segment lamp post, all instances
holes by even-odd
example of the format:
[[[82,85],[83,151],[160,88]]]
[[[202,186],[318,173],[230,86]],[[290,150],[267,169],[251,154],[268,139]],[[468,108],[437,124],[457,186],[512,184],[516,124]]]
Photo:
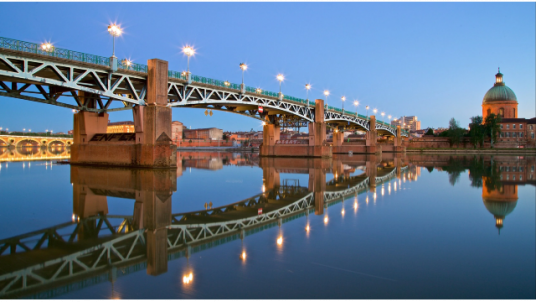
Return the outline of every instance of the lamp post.
[[[23,130],[23,136],[25,133],[26,129],[24,127]]]
[[[368,114],[369,106],[366,106],[367,113],[367,117],[368,119]]]
[[[344,96],[341,97],[342,105],[342,111],[344,115],[344,103],[346,99],[346,97]]]
[[[52,44],[48,42],[46,42],[41,44],[41,49],[46,52],[51,52],[53,49],[54,48]]]
[[[187,57],[187,73],[188,77],[190,75],[189,70],[189,65],[190,57],[194,55],[195,53],[195,51],[193,47],[186,45],[188,46],[183,47],[182,51]]]
[[[311,85],[310,84],[306,84],[305,86],[306,90],[306,99],[308,102],[308,93],[311,88]]]
[[[119,25],[118,25],[114,23],[108,26],[108,32],[112,35],[113,39],[113,52],[112,57],[116,58],[115,57],[115,38],[121,35],[122,34],[122,30]]]
[[[284,82],[284,75],[282,74],[278,74],[276,77],[280,84],[279,87],[280,88],[279,93],[279,99],[281,100],[283,99],[283,95],[281,90],[282,82],[283,80]]]
[[[381,113],[382,117],[382,122],[384,122],[384,118],[385,114],[384,112]]]
[[[326,90],[322,93],[324,94],[326,98],[325,103],[325,107],[328,108],[327,103],[327,99],[330,93],[329,90]]]
[[[355,99],[354,103],[356,110],[356,117],[358,117],[357,108],[357,107],[359,104],[360,103],[356,100]]]
[[[241,64],[239,65],[241,70],[242,70],[242,85],[244,85],[244,71],[247,70],[248,67],[247,64],[243,63],[239,63]]]
[[[50,130],[46,129],[46,136],[48,136],[48,131]]]

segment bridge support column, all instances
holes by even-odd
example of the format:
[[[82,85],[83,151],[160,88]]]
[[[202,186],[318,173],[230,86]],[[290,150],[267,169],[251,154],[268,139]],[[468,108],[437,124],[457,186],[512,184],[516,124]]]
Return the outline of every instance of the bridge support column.
[[[314,167],[309,169],[309,191],[313,191],[314,195],[315,211],[315,215],[321,215],[325,212],[323,211],[324,207],[324,194],[326,186],[326,174],[324,169]]]
[[[369,130],[366,134],[366,141],[367,153],[381,154],[381,146],[377,145],[377,138],[376,123],[376,119],[374,115],[370,116],[370,125]]]
[[[156,59],[148,60],[147,95],[147,106],[134,106],[133,113],[136,133],[134,137],[123,137],[119,140],[118,134],[107,134],[108,114],[104,113],[78,112],[74,118],[74,141],[71,152],[71,163],[76,164],[114,166],[123,166],[153,168],[176,168],[176,148],[171,139],[171,108],[167,107],[168,62]]]
[[[396,137],[394,139],[394,152],[405,152],[407,147],[403,146],[403,142],[400,125],[397,125],[396,133]]]
[[[274,167],[267,167],[263,168],[263,193],[266,193],[265,192],[273,189],[280,186],[280,174],[276,170]]]
[[[272,125],[265,125],[263,128],[263,143],[260,147],[260,156],[283,157],[331,157],[331,147],[325,143],[325,133],[326,127],[324,121],[324,115],[323,100],[317,99],[315,107],[315,122],[309,124],[309,140],[308,144],[298,144],[294,145],[290,144],[277,144],[279,137],[279,127]]]
[[[371,192],[375,192],[376,188],[377,165],[377,162],[375,161],[367,161],[366,164],[366,174],[369,179],[369,184],[370,190]]]

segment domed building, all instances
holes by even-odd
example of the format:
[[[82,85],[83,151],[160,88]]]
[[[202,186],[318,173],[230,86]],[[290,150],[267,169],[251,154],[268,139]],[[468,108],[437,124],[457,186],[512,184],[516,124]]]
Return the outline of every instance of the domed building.
[[[517,98],[513,90],[506,86],[503,80],[503,75],[499,69],[498,73],[495,75],[496,79],[494,86],[488,90],[484,96],[482,103],[482,112],[483,122],[492,113],[501,117],[500,127],[501,131],[496,143],[495,147],[500,148],[536,148],[536,118],[518,118],[518,103]]]
[[[499,115],[503,118],[518,118],[518,105],[517,98],[513,90],[506,86],[503,80],[503,74],[499,72],[495,75],[496,79],[494,86],[487,91],[483,99],[482,104],[482,114],[484,121],[488,115],[492,113]]]

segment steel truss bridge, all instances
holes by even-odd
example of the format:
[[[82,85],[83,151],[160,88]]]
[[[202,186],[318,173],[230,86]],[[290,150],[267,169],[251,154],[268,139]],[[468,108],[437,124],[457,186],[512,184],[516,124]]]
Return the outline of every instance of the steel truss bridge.
[[[80,110],[95,112],[108,112],[131,109],[135,106],[145,105],[147,86],[148,69],[146,65],[121,63],[116,70],[112,69],[108,58],[57,48],[47,51],[41,50],[38,44],[0,37],[0,95]],[[255,88],[212,79],[168,70],[168,106],[175,107],[203,108],[231,112],[259,119],[270,123],[285,124],[289,116],[297,117],[303,121],[313,122],[315,114],[314,103],[307,100],[279,94]],[[333,127],[371,131],[368,117],[326,105],[324,120]],[[376,130],[383,134],[396,136],[396,128],[384,122],[376,121]],[[401,135],[408,136],[407,132],[403,130]]]
[[[35,298],[52,298],[65,293],[103,282],[147,268],[146,236],[147,230],[137,229],[133,216],[115,215],[99,215],[81,219],[73,216],[73,221],[6,239],[0,240],[0,298],[25,296]],[[210,248],[274,227],[314,212],[314,194],[306,188],[297,186],[281,186],[233,204],[204,211],[176,214],[172,214],[172,223],[167,229],[167,260],[174,260]],[[343,188],[324,192],[324,202],[326,207],[367,190],[369,182],[369,177],[356,176],[345,180],[335,178],[330,184],[343,184]],[[375,178],[377,183],[387,182],[396,176],[396,168],[384,175]],[[263,208],[263,213],[259,215],[258,208]],[[348,187],[344,182],[353,184]]]

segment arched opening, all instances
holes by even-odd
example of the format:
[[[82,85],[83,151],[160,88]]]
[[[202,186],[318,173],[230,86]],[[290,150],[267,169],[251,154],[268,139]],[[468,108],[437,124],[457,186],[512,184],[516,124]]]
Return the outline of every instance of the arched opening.
[[[500,108],[499,111],[499,115],[502,117],[504,117],[504,108]]]
[[[24,139],[20,141],[19,141],[16,146],[17,152],[22,155],[27,156],[37,154],[39,151],[39,142],[29,139]]]
[[[48,152],[54,155],[59,155],[65,152],[66,147],[64,143],[65,142],[57,141],[51,141],[48,145]]]

